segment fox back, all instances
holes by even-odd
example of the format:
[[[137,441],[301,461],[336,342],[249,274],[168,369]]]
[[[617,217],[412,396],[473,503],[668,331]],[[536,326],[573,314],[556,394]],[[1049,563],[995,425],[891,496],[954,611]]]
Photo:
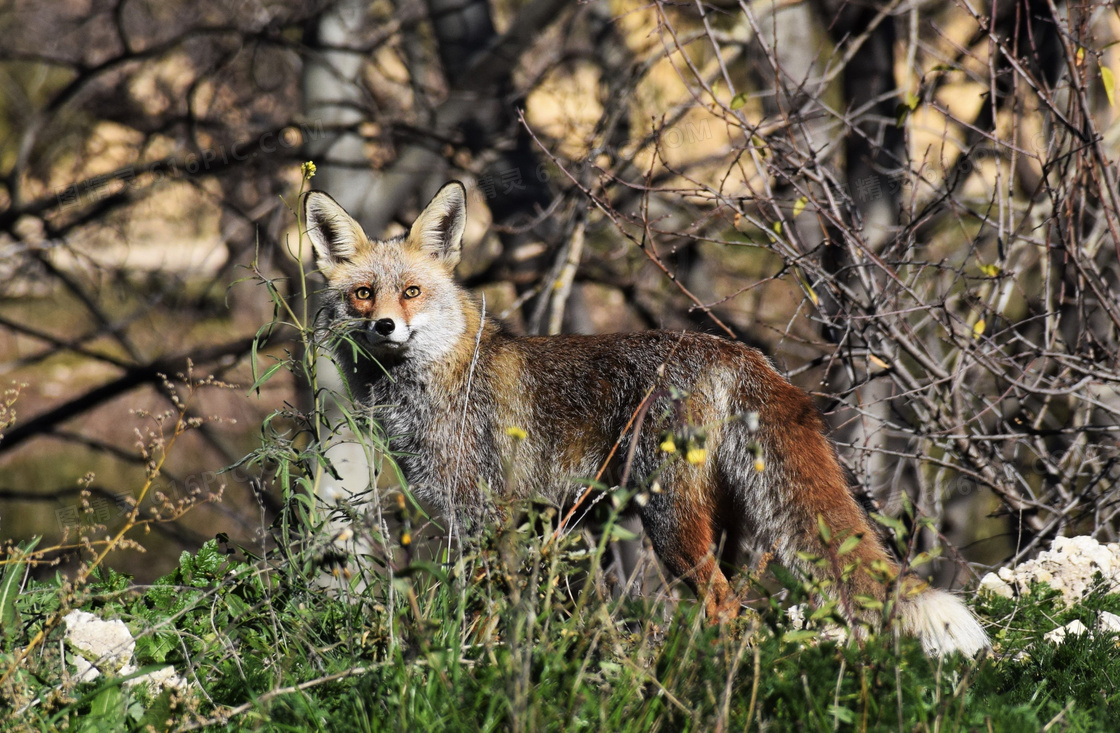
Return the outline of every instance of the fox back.
[[[659,559],[695,591],[712,620],[736,616],[741,607],[723,571],[738,569],[742,550],[748,542],[775,552],[783,563],[822,574],[848,617],[876,623],[876,611],[891,592],[898,593],[901,628],[920,638],[929,653],[975,653],[988,644],[984,630],[960,601],[902,573],[850,492],[821,417],[808,396],[785,380],[759,351],[711,335],[659,331],[601,336],[516,337],[484,313],[484,307],[454,280],[465,223],[465,188],[455,181],[440,190],[404,236],[382,241],[370,239],[350,216],[326,194],[310,191],[303,203],[305,224],[328,287],[321,330],[338,345],[335,351],[357,397],[376,412],[412,490],[467,527],[489,519],[497,500],[535,496],[563,505],[599,473],[640,493],[637,511]],[[856,547],[839,552],[840,543],[857,536]],[[826,560],[806,566],[806,553]]]

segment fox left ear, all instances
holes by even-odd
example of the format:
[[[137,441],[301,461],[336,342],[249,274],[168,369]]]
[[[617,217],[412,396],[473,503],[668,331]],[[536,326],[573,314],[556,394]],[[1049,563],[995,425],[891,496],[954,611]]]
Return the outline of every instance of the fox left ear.
[[[349,261],[363,249],[369,246],[368,241],[360,225],[330,196],[320,191],[310,191],[303,196],[303,211],[307,234],[314,248],[317,266],[329,280],[334,268]]]
[[[453,181],[444,185],[436,194],[412,225],[408,237],[408,244],[441,260],[448,269],[454,268],[460,260],[462,240],[466,221],[466,193],[464,185],[458,181]]]

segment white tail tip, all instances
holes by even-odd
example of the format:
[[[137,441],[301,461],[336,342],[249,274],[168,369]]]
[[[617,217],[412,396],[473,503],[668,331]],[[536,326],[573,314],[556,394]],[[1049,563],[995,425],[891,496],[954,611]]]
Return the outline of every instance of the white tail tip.
[[[926,653],[932,656],[943,656],[958,650],[968,657],[973,657],[982,650],[990,646],[989,638],[977,619],[960,599],[941,590],[929,589],[915,597],[903,600],[900,610],[903,632],[919,638]]]

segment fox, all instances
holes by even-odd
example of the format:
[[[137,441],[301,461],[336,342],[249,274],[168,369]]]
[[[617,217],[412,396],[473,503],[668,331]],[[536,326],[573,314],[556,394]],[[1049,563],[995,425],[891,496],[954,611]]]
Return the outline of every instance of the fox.
[[[738,617],[742,605],[725,572],[735,573],[749,544],[765,549],[784,565],[817,574],[848,619],[879,626],[884,605],[894,598],[900,632],[918,637],[927,655],[941,656],[958,651],[971,658],[990,645],[983,627],[958,597],[933,587],[899,567],[851,490],[823,421],[810,396],[786,380],[759,350],[711,334],[659,330],[605,335],[519,336],[485,311],[485,303],[458,283],[453,272],[461,257],[467,207],[466,186],[453,180],[438,190],[404,235],[375,240],[327,193],[313,190],[302,195],[302,218],[318,270],[325,279],[319,325],[358,402],[375,412],[412,493],[467,529],[494,518],[496,500],[538,499],[560,507],[578,500],[590,477],[609,465],[634,488],[648,488],[635,510],[660,562],[694,592],[709,620],[719,623]],[[688,436],[689,451],[678,449],[673,436]]]

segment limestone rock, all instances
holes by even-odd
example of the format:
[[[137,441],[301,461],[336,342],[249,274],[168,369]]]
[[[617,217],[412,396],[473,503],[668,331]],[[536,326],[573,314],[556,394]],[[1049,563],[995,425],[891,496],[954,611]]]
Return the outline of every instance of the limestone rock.
[[[70,612],[64,619],[67,629],[65,641],[71,652],[69,659],[76,669],[76,681],[84,682],[96,679],[104,673],[113,676],[125,676],[135,673],[138,669],[133,662],[135,641],[127,627],[121,620],[102,620],[92,613],[76,610]],[[174,667],[168,666],[129,680],[123,684],[129,687],[145,683],[151,692],[156,695],[162,688],[188,689],[189,683],[175,672]]]
[[[126,675],[136,670],[131,663],[136,641],[121,620],[104,621],[87,612],[76,610],[71,612],[63,619],[67,626],[66,643],[73,653],[71,660],[77,671],[78,681],[87,681],[95,679],[103,672],[118,675]]]
[[[1043,636],[1045,640],[1055,644],[1060,644],[1068,634],[1084,634],[1088,632],[1088,628],[1079,620],[1073,620],[1064,626],[1056,628]]]
[[[1066,606],[1072,606],[1095,588],[1095,576],[1099,571],[1104,579],[1106,592],[1120,592],[1120,545],[1113,543],[1103,545],[1090,536],[1055,538],[1049,550],[1041,552],[1035,559],[1025,562],[1014,568],[1002,568],[985,576],[979,585],[982,591],[1008,598],[1026,591],[1032,582],[1046,583],[1061,593]]]

